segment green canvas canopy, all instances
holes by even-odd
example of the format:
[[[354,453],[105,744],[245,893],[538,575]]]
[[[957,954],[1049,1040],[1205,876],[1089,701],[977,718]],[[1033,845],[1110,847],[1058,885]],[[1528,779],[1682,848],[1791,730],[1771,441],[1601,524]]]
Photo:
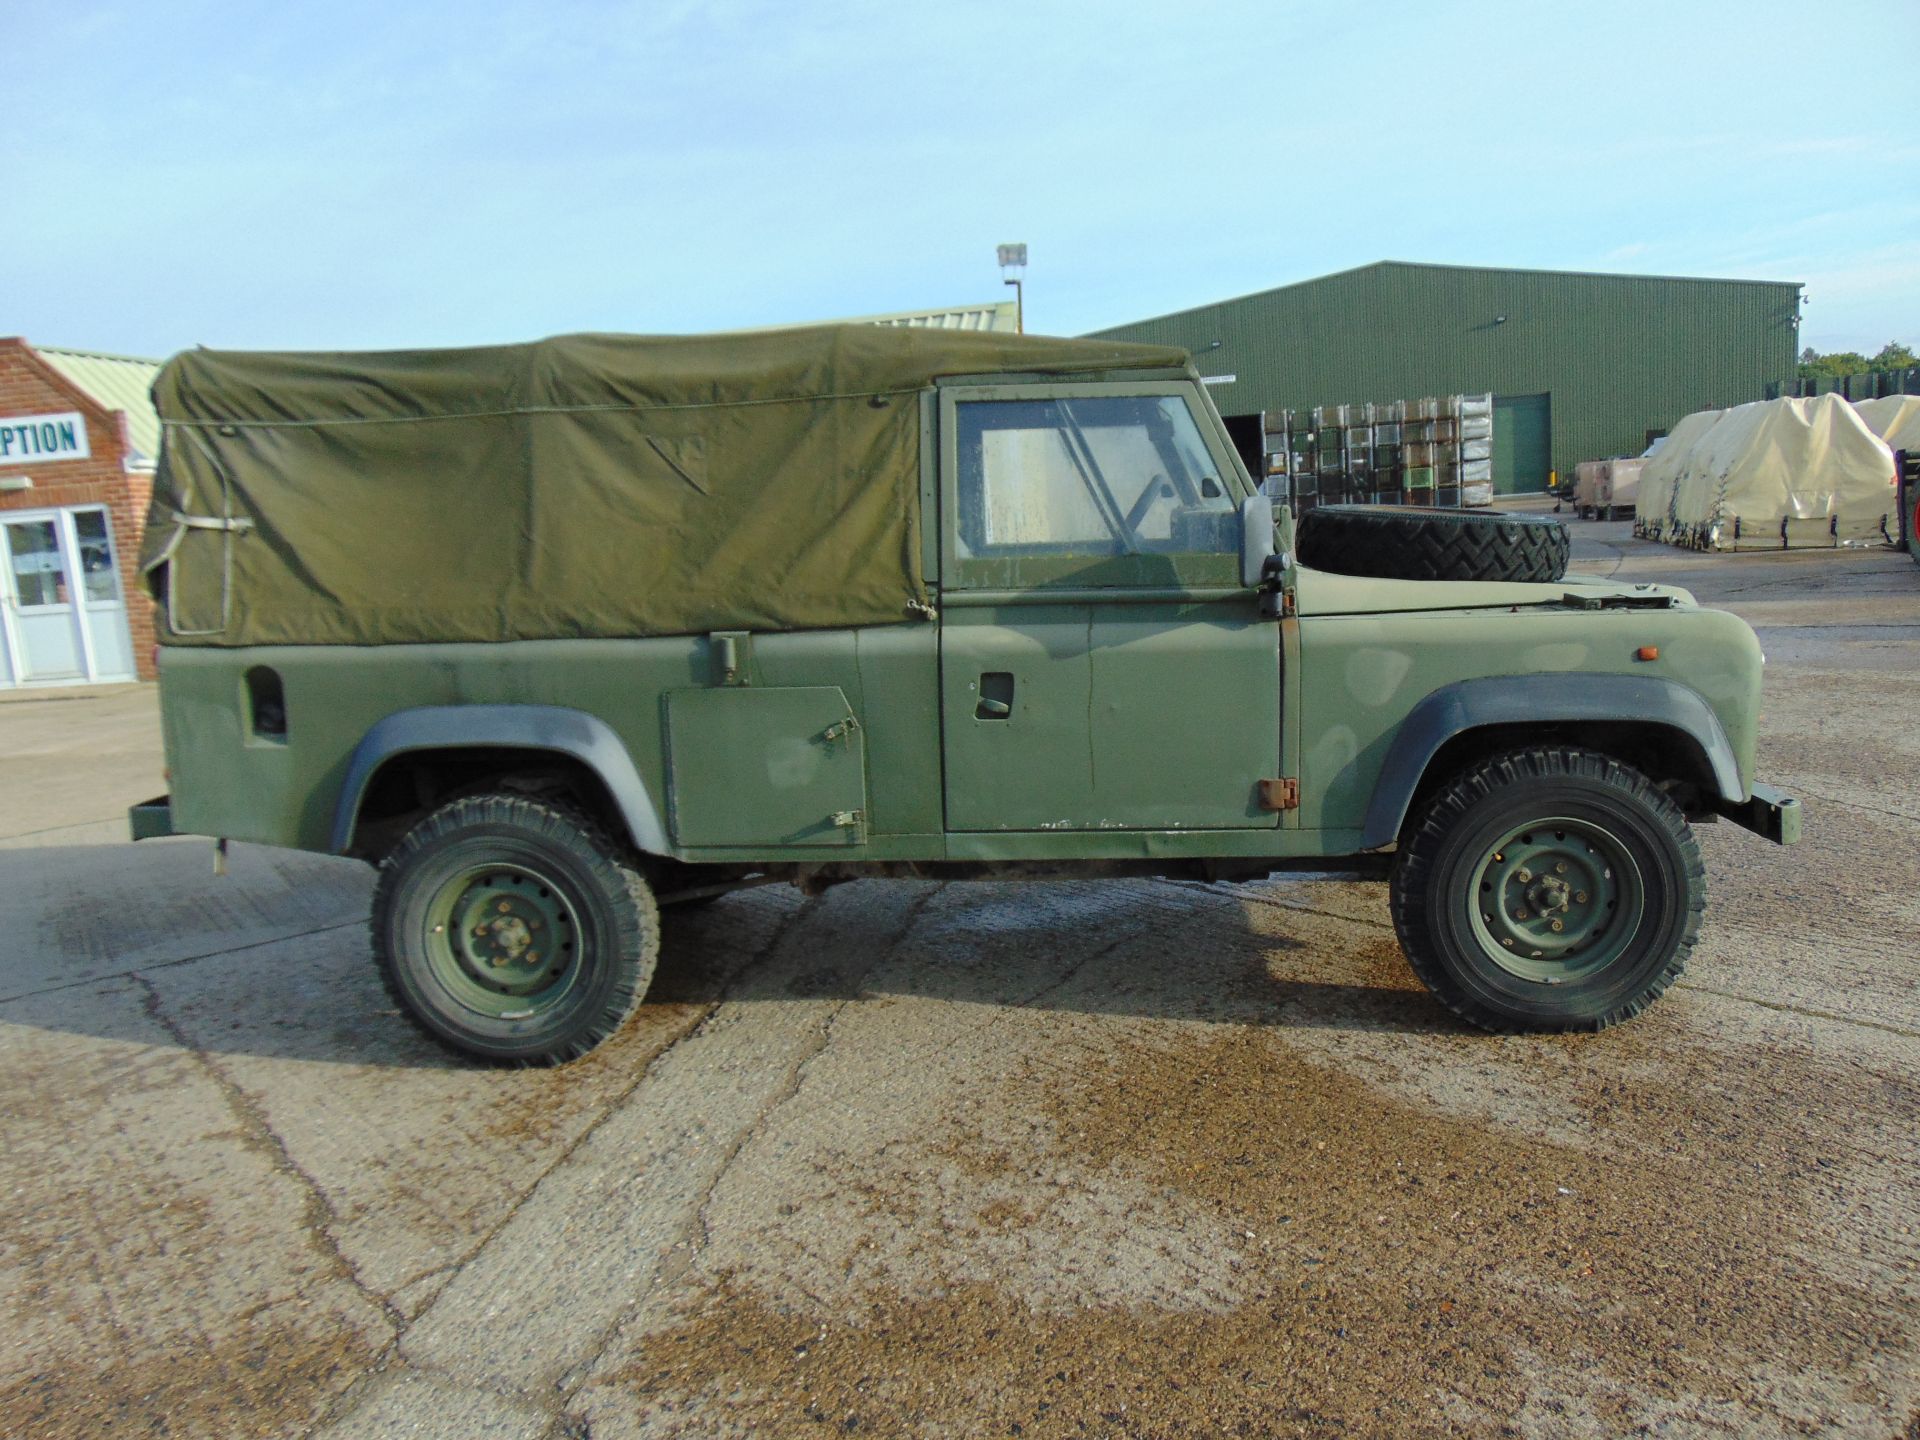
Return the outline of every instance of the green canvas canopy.
[[[929,598],[921,560],[919,392],[939,377],[1010,372],[1052,375],[1188,367],[1184,350],[1119,343],[848,324],[718,337],[565,336],[527,344],[455,350],[348,353],[186,352],[166,364],[152,391],[165,436],[142,562],[166,644],[357,644],[685,634],[721,629],[798,629],[901,622]]]

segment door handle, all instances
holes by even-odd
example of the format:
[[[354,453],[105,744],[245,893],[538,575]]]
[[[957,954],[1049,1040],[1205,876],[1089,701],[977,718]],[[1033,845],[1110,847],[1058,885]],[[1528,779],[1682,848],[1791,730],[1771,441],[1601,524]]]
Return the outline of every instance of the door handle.
[[[1014,678],[1010,672],[987,672],[980,675],[977,686],[979,696],[974,715],[978,720],[1005,720],[1010,717],[1014,695]]]

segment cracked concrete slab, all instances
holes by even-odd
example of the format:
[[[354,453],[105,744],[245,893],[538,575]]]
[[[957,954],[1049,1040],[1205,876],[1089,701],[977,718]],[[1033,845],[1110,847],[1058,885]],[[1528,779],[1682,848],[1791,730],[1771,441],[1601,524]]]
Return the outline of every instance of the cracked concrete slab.
[[[204,841],[116,844],[122,807],[160,789],[150,691],[0,704],[0,934],[0,1047],[15,1096],[0,1113],[0,1430],[33,1438],[132,1433],[612,1437],[878,1432],[897,1435],[1263,1433],[1903,1433],[1920,1413],[1920,1088],[1920,727],[1920,570],[1890,555],[1696,557],[1580,525],[1581,563],[1637,579],[1674,579],[1760,624],[1770,656],[1761,771],[1807,801],[1807,840],[1786,856],[1728,826],[1703,827],[1711,910],[1687,978],[1642,1018],[1599,1036],[1494,1039],[1464,1029],[1423,994],[1396,948],[1380,887],[1332,880],[1219,887],[1157,881],[953,886],[862,881],[812,900],[769,888],[668,918],[667,951],[648,1007],[593,1058],[555,1072],[474,1070],[446,1057],[393,1014],[367,959],[364,866],[241,846],[218,882]]]
[[[315,1223],[307,1192],[196,1056],[180,1049],[136,982],[20,1000],[0,1015],[0,1063],[9,1079],[4,1158],[9,1219],[0,1242],[0,1408],[10,1436],[105,1434],[130,1416],[165,1416],[178,1433],[229,1433],[237,1416],[274,1414],[290,1425],[306,1424],[394,1339],[387,1315],[341,1268]]]
[[[404,1338],[401,1353],[408,1362],[532,1394],[546,1391],[590,1358],[602,1338],[696,1242],[700,1208],[742,1141],[780,1101],[796,1071],[819,1047],[836,1002],[798,998],[724,1005],[653,1063],[644,1076],[647,1099],[614,1113],[520,1204],[489,1246],[466,1265]],[[753,967],[759,992],[789,988],[816,967],[818,947],[856,947],[870,930],[871,910],[831,894],[794,925],[777,929],[774,949]],[[916,887],[893,887],[886,902],[910,911]]]
[[[402,1371],[379,1379],[350,1417],[327,1427],[326,1434],[333,1440],[495,1440],[538,1440],[553,1433],[552,1411],[485,1389],[416,1371]]]

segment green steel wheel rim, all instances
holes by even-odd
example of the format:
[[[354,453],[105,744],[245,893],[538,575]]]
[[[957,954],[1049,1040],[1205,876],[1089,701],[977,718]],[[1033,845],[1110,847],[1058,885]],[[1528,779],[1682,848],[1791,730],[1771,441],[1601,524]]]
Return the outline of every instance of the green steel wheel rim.
[[[431,972],[449,997],[472,1012],[497,1020],[527,1019],[564,1001],[582,981],[584,945],[576,900],[558,880],[520,865],[497,862],[466,867],[439,884],[424,910],[421,944]]]
[[[1472,932],[1488,959],[1522,980],[1551,985],[1571,982],[1595,974],[1620,958],[1639,931],[1648,905],[1644,880],[1627,847],[1605,827],[1573,818],[1545,818],[1511,828],[1483,852],[1471,873],[1469,900]]]

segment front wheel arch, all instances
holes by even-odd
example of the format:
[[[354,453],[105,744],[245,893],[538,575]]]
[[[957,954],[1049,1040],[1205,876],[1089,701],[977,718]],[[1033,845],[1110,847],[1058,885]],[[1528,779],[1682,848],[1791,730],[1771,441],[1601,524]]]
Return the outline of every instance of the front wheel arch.
[[[1555,746],[1595,752],[1636,771],[1670,794],[1686,814],[1710,813],[1709,799],[1720,792],[1715,770],[1703,744],[1693,735],[1674,726],[1646,721],[1613,720],[1486,725],[1450,736],[1433,754],[1410,797],[1397,839],[1402,840],[1434,795],[1468,771],[1496,756],[1537,746]]]
[[[1486,677],[1445,685],[1417,703],[1394,734],[1367,805],[1359,849],[1378,849],[1395,843],[1425,798],[1464,769],[1492,754],[1533,744],[1566,745],[1612,755],[1660,782],[1696,785],[1703,801],[1743,802],[1748,796],[1733,747],[1712,708],[1697,691],[1666,677],[1559,673]]]

